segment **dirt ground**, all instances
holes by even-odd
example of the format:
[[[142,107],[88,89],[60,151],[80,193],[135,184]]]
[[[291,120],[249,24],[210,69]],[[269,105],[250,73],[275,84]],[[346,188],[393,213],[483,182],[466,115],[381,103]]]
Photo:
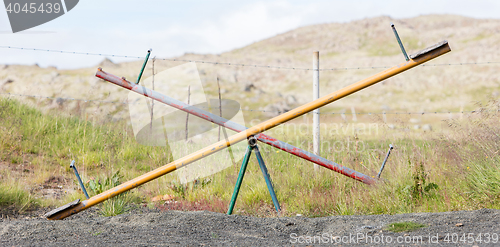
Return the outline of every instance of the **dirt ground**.
[[[0,221],[0,246],[178,246],[319,246],[323,245],[348,246],[500,246],[500,210],[485,209],[470,211],[390,215],[346,216],[335,216],[318,218],[294,217],[259,218],[235,215],[231,216],[205,211],[161,211],[145,208],[132,210],[128,213],[113,217],[101,217],[94,208],[60,221],[50,221],[40,216],[19,216],[13,219],[4,216]],[[409,221],[424,224],[428,226],[414,231],[394,233],[384,229],[389,223]]]

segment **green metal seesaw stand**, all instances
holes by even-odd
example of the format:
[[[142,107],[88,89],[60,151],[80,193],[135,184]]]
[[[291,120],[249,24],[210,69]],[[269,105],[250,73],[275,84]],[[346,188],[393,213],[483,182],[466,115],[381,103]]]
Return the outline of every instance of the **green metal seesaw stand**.
[[[280,213],[281,209],[274,190],[271,180],[264,162],[257,145],[257,139],[252,136],[248,140],[248,144],[246,152],[244,157],[242,163],[233,193],[231,201],[228,210],[227,214],[230,215],[232,214],[241,185],[252,151],[254,151],[258,161],[260,168],[262,172],[272,199],[273,203],[278,214]]]
[[[248,138],[248,145],[242,164],[232,197],[230,205],[227,214],[231,215],[235,205],[236,201],[241,185],[252,151],[254,151],[256,155],[260,168],[262,172],[272,199],[273,203],[278,214],[280,214],[281,209],[278,201],[269,175],[263,159],[257,146],[257,139],[252,136]],[[136,84],[138,84],[142,76],[145,67],[148,61],[152,49],[149,49],[146,57],[137,80]]]

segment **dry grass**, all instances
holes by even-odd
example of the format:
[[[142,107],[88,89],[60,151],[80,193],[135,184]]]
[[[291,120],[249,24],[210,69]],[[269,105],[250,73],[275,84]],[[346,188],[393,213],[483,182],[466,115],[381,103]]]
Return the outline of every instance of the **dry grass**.
[[[478,105],[478,110],[463,120],[454,119],[445,121],[449,129],[447,133],[412,133],[411,128],[403,120],[396,131],[388,128],[382,121],[373,126],[381,129],[377,140],[366,132],[361,132],[323,135],[322,156],[372,176],[376,176],[390,141],[395,147],[380,181],[376,186],[369,186],[325,169],[315,174],[310,163],[275,149],[261,146],[261,150],[274,183],[276,192],[283,209],[283,215],[302,214],[308,216],[359,214],[390,214],[416,212],[432,212],[476,209],[485,207],[499,208],[500,196],[499,147],[498,102],[492,100],[487,106]],[[170,157],[163,148],[139,146],[130,135],[130,130],[116,125],[97,125],[71,117],[65,117],[52,114],[46,115],[12,100],[1,99],[1,130],[2,162],[11,164],[1,170],[4,195],[13,198],[2,200],[21,209],[38,202],[33,198],[42,199],[38,187],[52,181],[68,190],[78,191],[78,187],[68,164],[71,159],[76,159],[84,180],[100,181],[107,188],[113,187],[115,171],[120,170],[126,180],[134,177],[162,164],[168,163]],[[172,204],[165,203],[161,208],[185,210],[211,210],[223,213],[229,203],[239,167],[235,166],[221,172],[185,185],[178,183],[175,177],[167,176],[142,186],[120,201],[114,201],[106,208],[109,216],[124,211],[126,201],[149,203],[149,198],[159,194],[175,195]],[[265,216],[274,215],[272,202],[256,161],[252,156],[234,212],[239,214]],[[276,137],[295,145],[307,148],[310,144],[308,125],[298,125],[288,124],[271,133]],[[16,194],[6,191],[7,177],[19,181]],[[74,199],[76,193],[83,199],[82,193],[74,192],[63,195],[62,200]],[[43,205],[63,204],[60,200],[44,201]]]
[[[390,142],[396,147],[383,174],[383,180],[375,186],[370,187],[325,169],[314,175],[311,164],[288,154],[264,147],[263,154],[285,215],[302,214],[309,216],[467,210],[485,207],[498,208],[500,191],[498,121],[498,103],[485,101],[500,91],[497,65],[419,67],[323,108],[321,112],[357,112],[406,111],[410,112],[437,111],[465,111],[477,109],[474,114],[424,115],[358,115],[356,120],[350,115],[322,115],[322,156],[372,176],[376,175]],[[136,143],[130,128],[124,121],[130,118],[125,104],[47,99],[11,96],[41,111],[12,100],[2,99],[0,111],[0,171],[2,187],[16,180],[22,192],[4,192],[12,198],[37,198],[27,204],[58,205],[77,197],[84,199],[69,168],[70,161],[74,158],[85,181],[101,176],[110,177],[119,169],[125,181],[173,160],[168,150],[161,147],[145,147]],[[479,20],[456,16],[423,16],[404,20],[393,20],[387,17],[367,19],[345,24],[325,24],[300,28],[221,55],[186,54],[180,58],[187,59],[309,68],[312,51],[320,50],[321,68],[338,67],[391,66],[403,61],[389,25],[391,21],[395,23],[405,44],[410,52],[445,39],[449,40],[452,52],[432,63],[497,61],[500,20]],[[220,78],[224,98],[238,99],[244,109],[262,109],[270,104],[286,101],[291,94],[298,100],[289,107],[310,101],[311,71],[288,70],[197,64],[207,98],[216,98],[216,75]],[[125,101],[129,92],[94,78],[95,68],[62,71],[51,68],[11,65],[0,69],[0,92],[96,100]],[[175,209],[207,209],[223,213],[229,201],[240,164],[186,186],[178,184],[175,177],[169,175],[142,186],[128,195],[135,201],[149,202],[149,198],[161,194],[175,195],[177,204],[164,207]],[[256,161],[252,158],[236,207],[236,213],[263,216],[274,215],[272,204]],[[310,116],[304,116],[269,132],[272,136],[311,151]],[[321,90],[326,94],[375,73],[380,70],[335,70],[321,72]],[[103,63],[103,69],[119,76],[135,78],[142,61],[114,65]],[[246,122],[258,123],[270,117],[254,111],[244,111]],[[180,65],[180,62],[156,61],[158,71]],[[9,199],[7,204],[23,209],[25,199]],[[57,198],[45,197],[46,190],[58,190],[59,186],[63,188]],[[433,131],[414,130],[415,125],[432,124]],[[242,93],[243,84],[252,82],[258,89]],[[145,70],[144,79],[152,74],[149,68]]]

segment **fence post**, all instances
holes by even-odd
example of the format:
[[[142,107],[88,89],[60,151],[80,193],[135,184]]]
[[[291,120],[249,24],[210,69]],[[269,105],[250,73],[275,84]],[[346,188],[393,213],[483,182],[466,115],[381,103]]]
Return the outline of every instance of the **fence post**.
[[[154,106],[154,101],[156,100],[151,99],[152,104],[151,105],[151,109],[150,116],[151,114],[150,131],[150,136],[151,140],[149,141],[152,141],[153,137],[153,133],[152,129],[153,125],[153,118],[154,118],[153,114]],[[152,90],[154,90],[154,79],[155,73],[154,69],[155,57],[152,60]]]
[[[219,109],[220,117],[222,117],[222,112],[221,93],[219,81],[219,77],[217,77],[218,92],[219,96]],[[221,128],[222,128],[219,124],[218,137],[218,141],[220,141]]]
[[[185,130],[185,141],[189,140],[188,139],[188,127],[189,115],[191,114],[187,113],[186,119]],[[189,106],[190,102],[190,84],[188,87],[188,97],[187,102],[189,103],[187,103]]]
[[[320,129],[319,112],[319,108],[313,111],[313,153],[316,155],[320,155]],[[319,98],[319,51],[315,51],[313,54],[313,100],[315,100]],[[319,165],[315,164],[314,165],[314,171],[319,171]]]

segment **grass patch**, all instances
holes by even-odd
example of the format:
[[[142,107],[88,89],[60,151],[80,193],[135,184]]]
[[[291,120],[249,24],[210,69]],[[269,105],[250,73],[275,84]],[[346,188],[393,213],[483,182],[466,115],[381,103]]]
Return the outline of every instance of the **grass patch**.
[[[393,232],[408,232],[416,230],[422,228],[426,227],[426,225],[420,223],[410,222],[395,222],[397,223],[392,223],[387,226],[386,226],[385,230],[387,230]]]
[[[110,199],[103,202],[100,207],[100,211],[101,215],[106,216],[104,217],[114,216],[128,212],[130,208],[129,200],[126,194],[122,194]]]
[[[125,213],[130,210],[130,205],[134,200],[134,196],[129,192],[125,192],[105,201],[99,205],[100,212],[104,217],[114,216]],[[92,178],[88,180],[85,187],[90,189],[90,196],[94,196],[119,185],[122,183],[123,176],[120,174],[120,170],[108,176],[101,176],[96,179]]]
[[[401,123],[396,130],[389,130],[383,122],[372,125],[346,125],[339,122],[334,129],[331,124],[322,128],[321,156],[370,176],[376,176],[387,151],[388,143],[395,145],[382,176],[383,180],[374,186],[369,186],[324,168],[315,173],[311,163],[266,145],[259,145],[285,217],[300,214],[310,217],[335,215],[370,214],[390,214],[468,210],[484,208],[500,208],[500,159],[499,112],[489,114],[485,109],[497,107],[498,103],[493,102],[491,106],[481,106],[478,111],[462,121],[451,120],[444,123],[449,126],[449,132],[417,136],[408,134],[408,124]],[[172,156],[167,148],[143,146],[135,141],[132,130],[126,124],[89,121],[74,117],[66,117],[56,114],[45,114],[12,100],[0,98],[0,176],[18,181],[16,190],[0,186],[3,205],[15,205],[17,210],[24,210],[36,204],[37,188],[45,186],[63,186],[77,192],[53,203],[59,206],[80,195],[77,182],[69,165],[73,158],[89,192],[94,195],[170,162]],[[169,174],[122,195],[107,201],[99,206],[103,215],[109,216],[126,212],[130,203],[143,203],[157,195],[172,195],[175,199],[166,209],[183,210],[208,210],[226,213],[243,157],[236,157],[235,165],[212,175],[187,184],[180,184],[175,174]],[[256,158],[252,154],[234,212],[236,214],[268,217],[275,216],[274,208]],[[306,150],[312,151],[311,125],[298,120],[294,123],[286,124],[270,132],[272,136]],[[45,184],[49,176],[60,177],[58,184]],[[398,134],[392,134],[398,130],[403,130]]]
[[[106,174],[110,171],[122,168],[123,172],[122,180],[128,180],[161,164],[169,163],[171,159],[168,149],[161,147],[154,147],[142,146],[135,141],[132,130],[124,123],[103,123],[95,121],[88,121],[78,118],[55,113],[44,114],[38,110],[11,99],[0,98],[0,161],[10,165],[0,168],[0,176],[11,177],[20,181],[16,189],[3,189],[2,196],[2,201],[24,210],[37,196],[41,196],[40,190],[33,190],[45,186],[50,188],[59,186],[62,184],[43,184],[48,175],[66,178],[75,183],[65,184],[66,189],[79,190],[76,180],[69,166],[70,162],[74,159],[82,177],[97,177],[101,174]],[[106,210],[111,214],[124,211],[115,209],[127,202],[112,204],[113,210]],[[53,200],[55,205],[64,204],[64,202]],[[45,204],[51,200],[44,200],[44,206],[51,206]]]
[[[38,200],[35,199],[30,193],[26,191],[17,184],[6,184],[2,183],[0,186],[0,206],[4,209],[12,209],[19,213],[21,213],[29,209],[34,208],[38,204]]]

